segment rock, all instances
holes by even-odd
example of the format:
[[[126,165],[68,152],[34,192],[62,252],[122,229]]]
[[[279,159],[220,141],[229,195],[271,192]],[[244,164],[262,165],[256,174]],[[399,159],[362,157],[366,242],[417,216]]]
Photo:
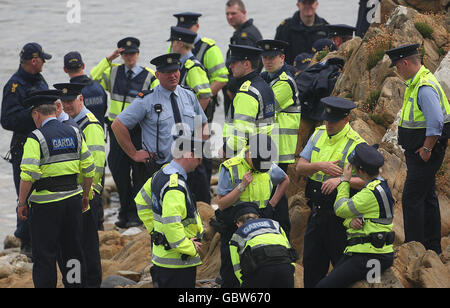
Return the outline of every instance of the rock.
[[[107,277],[103,280],[101,284],[101,288],[113,288],[120,287],[135,286],[137,283],[134,281],[119,275],[112,275]]]
[[[447,53],[434,74],[440,83],[448,99],[450,96],[450,79],[447,77],[450,76],[450,53]]]
[[[15,248],[20,247],[20,239],[16,237],[13,235],[8,235],[5,237],[4,244],[4,249]]]
[[[355,283],[350,287],[353,288],[404,288],[404,287],[400,281],[395,275],[392,269],[390,268],[389,268],[383,272],[380,279],[380,283],[370,283],[366,280],[363,280]]]
[[[131,227],[133,228],[130,228],[125,231],[120,235],[125,236],[131,236],[139,234],[139,233],[143,232],[143,229],[141,228],[135,227]]]
[[[136,282],[139,282],[141,279],[141,274],[133,271],[118,271],[117,274],[128,279],[132,280]]]

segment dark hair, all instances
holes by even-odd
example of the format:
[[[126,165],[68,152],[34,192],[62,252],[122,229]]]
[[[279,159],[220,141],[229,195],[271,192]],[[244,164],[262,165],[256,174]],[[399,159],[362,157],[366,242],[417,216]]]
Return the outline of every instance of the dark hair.
[[[226,6],[230,7],[236,5],[238,6],[240,11],[242,12],[246,11],[246,9],[245,5],[242,0],[229,0],[228,2],[227,0]]]

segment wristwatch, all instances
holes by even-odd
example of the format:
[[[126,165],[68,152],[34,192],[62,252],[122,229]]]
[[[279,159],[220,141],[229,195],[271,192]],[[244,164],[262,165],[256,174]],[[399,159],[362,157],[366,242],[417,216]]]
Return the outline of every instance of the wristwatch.
[[[239,185],[237,187],[238,189],[241,193],[245,191],[245,189],[241,183],[239,183]]]
[[[430,153],[432,152],[432,149],[426,148],[428,147],[423,146],[424,151]]]
[[[20,203],[18,200],[17,205],[19,207],[28,205],[25,203]]]
[[[346,178],[345,180],[345,176],[343,175],[341,175],[340,178],[340,183],[338,184],[341,184],[343,182],[348,182],[349,184],[349,182]]]

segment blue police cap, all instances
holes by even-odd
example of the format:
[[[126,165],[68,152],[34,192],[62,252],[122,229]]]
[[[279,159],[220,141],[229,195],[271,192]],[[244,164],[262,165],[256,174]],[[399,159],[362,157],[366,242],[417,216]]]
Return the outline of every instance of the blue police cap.
[[[64,67],[70,69],[74,69],[81,68],[83,65],[83,61],[80,53],[76,51],[74,51],[67,53],[64,57]]]
[[[123,53],[135,53],[139,52],[140,40],[134,37],[126,37],[118,42],[117,45],[118,48],[122,48],[124,49]]]
[[[370,174],[374,174],[377,173],[379,168],[383,166],[384,162],[384,158],[382,154],[376,150],[376,146],[371,146],[366,143],[362,143],[357,145],[350,155],[349,154],[348,159],[349,163],[358,168]]]
[[[299,70],[303,71],[308,67],[312,60],[313,57],[314,56],[308,53],[302,53],[298,55],[297,55],[294,60],[293,65],[297,70]]]
[[[357,107],[355,103],[346,99],[339,97],[329,96],[331,97],[326,97],[321,99],[321,101],[324,105],[323,120],[330,122],[337,122],[343,119],[350,114],[350,111]]]
[[[257,44],[262,50],[262,56],[274,56],[285,53],[285,49],[289,46],[289,43],[279,40],[261,40],[257,42]]]
[[[170,36],[171,37],[167,40],[170,41],[181,41],[185,43],[192,44],[193,44],[197,35],[196,33],[185,28],[179,27],[171,27]]]
[[[356,27],[351,26],[343,24],[335,24],[333,25],[327,25],[325,26],[327,29],[329,33],[328,37],[343,36],[353,36],[354,31],[356,31]]]
[[[249,60],[256,59],[260,57],[263,50],[259,48],[254,47],[245,45],[229,45],[230,52],[230,56],[227,62],[230,63],[237,61]]]
[[[337,50],[337,48],[335,44],[329,39],[323,38],[324,39],[320,39],[314,42],[312,48],[313,53],[318,53],[316,52],[322,51],[326,49],[331,52]]]
[[[260,216],[260,212],[259,207],[256,203],[250,202],[240,202],[234,206],[235,213],[234,214],[234,218],[235,222],[242,216],[248,214],[255,214],[259,216]]]
[[[420,45],[421,44],[409,44],[407,45],[403,45],[399,47],[386,51],[387,56],[388,55],[392,62],[391,67],[395,65],[396,62],[400,60],[409,56],[419,54],[418,49]]]
[[[31,108],[31,110],[42,105],[53,105],[59,98],[59,96],[50,94],[46,95],[36,94],[30,96],[26,99],[24,101],[24,106],[27,108]]]
[[[77,83],[60,83],[52,85],[56,88],[61,91],[60,99],[63,101],[72,101],[76,99],[81,93],[82,89],[84,88],[85,84]]]
[[[45,60],[49,60],[53,57],[49,54],[45,53],[42,48],[38,43],[32,42],[33,43],[28,43],[24,45],[20,53],[20,58],[24,60],[29,60],[33,58],[41,58]]]
[[[198,23],[198,18],[202,16],[202,14],[193,12],[185,12],[181,13],[173,14],[173,16],[177,18],[177,27],[189,28]]]
[[[181,69],[180,68],[181,63],[180,60],[180,54],[176,53],[168,53],[170,54],[166,54],[156,57],[150,61],[150,63],[156,66],[156,70],[160,72],[168,72]]]

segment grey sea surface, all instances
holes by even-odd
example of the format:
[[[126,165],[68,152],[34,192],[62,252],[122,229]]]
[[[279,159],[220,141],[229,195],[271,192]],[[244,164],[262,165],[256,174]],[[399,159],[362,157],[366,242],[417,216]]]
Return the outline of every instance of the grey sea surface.
[[[59,82],[68,82],[68,78],[63,69],[63,57],[67,52],[76,50],[82,54],[87,72],[103,58],[115,51],[117,41],[127,36],[134,36],[141,40],[139,65],[153,67],[149,62],[154,57],[167,52],[170,27],[176,24],[176,20],[171,14],[187,11],[199,12],[203,14],[200,20],[200,35],[214,39],[225,55],[232,34],[234,30],[229,26],[225,17],[225,0],[174,0],[170,1],[158,0],[135,0],[131,1],[115,0],[106,1],[94,0],[67,0],[50,1],[0,0],[0,85],[2,89],[10,77],[19,68],[19,51],[28,42],[39,42],[46,52],[52,54],[53,58],[44,65],[43,74],[49,85]],[[244,0],[247,8],[247,18],[254,18],[254,23],[260,30],[264,38],[273,38],[277,27],[284,19],[292,16],[297,9],[295,0]],[[15,207],[17,198],[13,181],[11,164],[0,158],[0,241],[15,231],[16,219]],[[319,0],[318,14],[332,24],[341,24],[356,25],[359,0]],[[12,133],[0,127],[0,155],[2,156],[8,151]],[[216,111],[215,122],[223,122],[223,107]],[[76,10],[79,3],[79,24],[76,19]]]

